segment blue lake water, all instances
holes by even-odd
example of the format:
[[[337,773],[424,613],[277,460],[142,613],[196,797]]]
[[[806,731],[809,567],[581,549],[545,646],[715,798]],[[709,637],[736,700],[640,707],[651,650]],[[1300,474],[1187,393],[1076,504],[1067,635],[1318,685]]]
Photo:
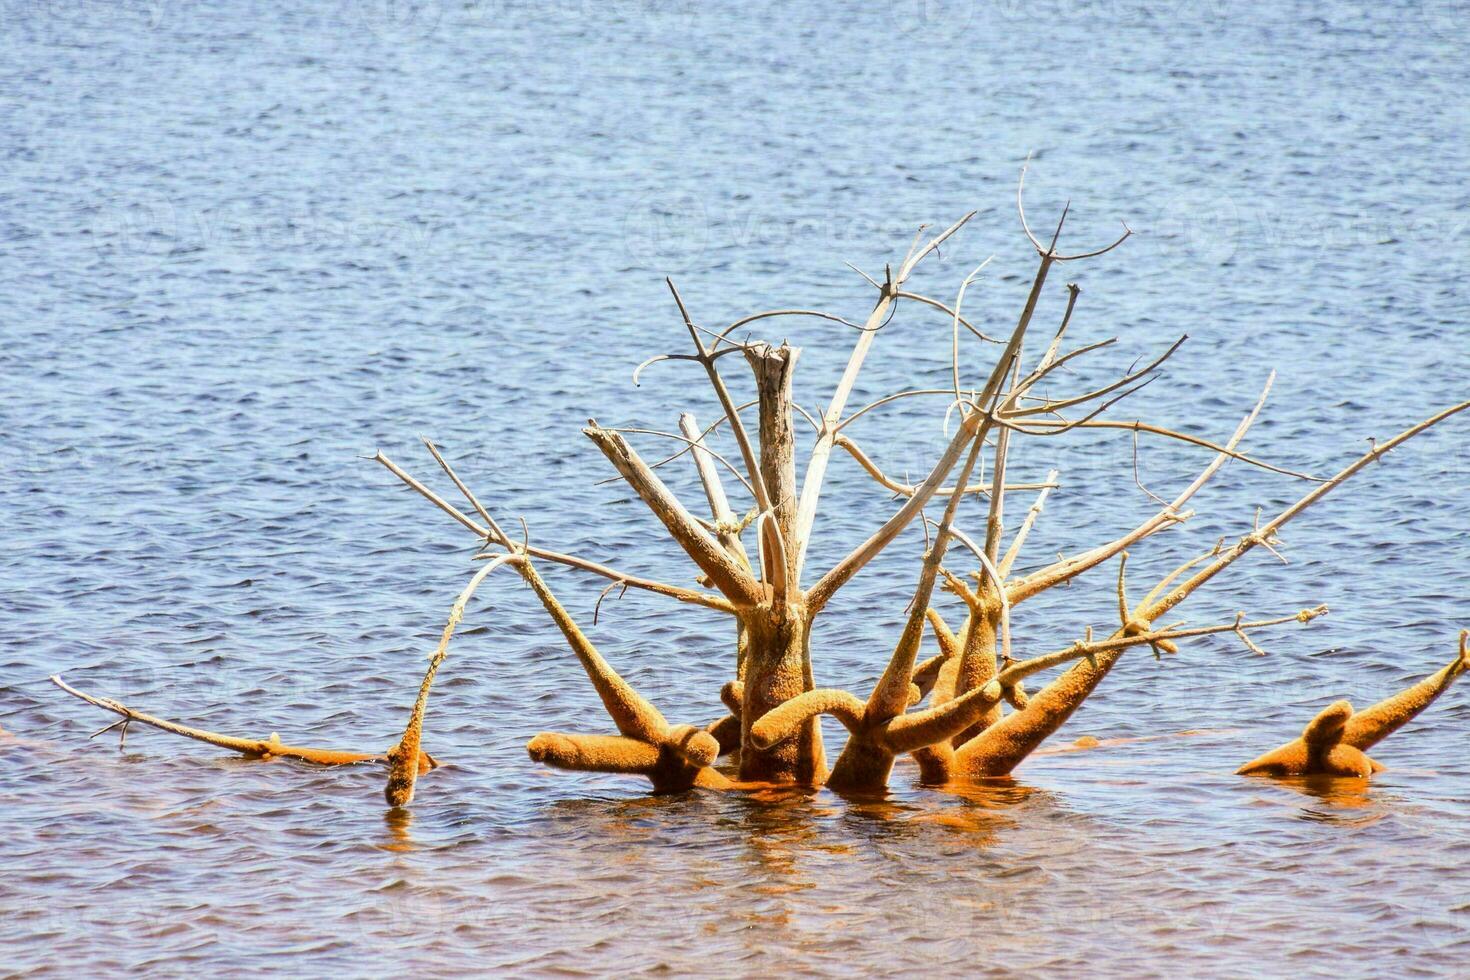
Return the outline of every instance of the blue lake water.
[[[0,973],[302,974],[943,973],[1463,974],[1470,951],[1470,688],[1458,688],[1372,754],[1390,768],[1370,786],[1292,787],[1230,775],[1340,696],[1365,706],[1448,662],[1470,609],[1470,418],[1453,420],[1399,450],[1286,529],[1285,564],[1254,554],[1180,610],[1193,624],[1331,605],[1325,620],[1260,636],[1266,659],[1222,637],[1190,642],[1176,658],[1130,653],[1051,745],[1094,735],[1100,748],[1032,757],[1008,784],[955,794],[922,789],[904,761],[885,800],[700,793],[657,799],[634,780],[539,770],[522,747],[538,730],[611,731],[595,696],[530,595],[510,578],[489,580],[460,630],[432,701],[425,747],[449,764],[422,779],[410,816],[384,814],[381,770],[252,762],[134,725],[122,753],[100,713],[48,685],[49,673],[152,712],[232,734],[376,751],[393,744],[452,599],[473,569],[474,541],[364,457],[378,448],[427,478],[433,469],[416,436],[433,436],[489,505],[540,543],[676,582],[693,570],[578,430],[587,420],[668,429],[682,410],[713,421],[716,406],[692,364],[657,364],[631,385],[638,361],[688,344],[661,277],[674,276],[698,321],[715,329],[761,308],[822,307],[861,320],[874,298],[846,261],[873,275],[901,257],[918,225],[979,214],[913,281],[945,301],[986,256],[995,256],[964,308],[992,333],[1014,324],[1036,263],[1015,219],[1016,178],[1028,154],[1027,213],[1040,230],[1072,202],[1062,246],[1080,251],[1136,229],[1118,252],[1055,273],[1037,317],[1054,324],[1070,279],[1083,288],[1071,336],[1119,343],[1057,388],[1081,391],[1189,334],[1161,379],[1113,412],[1224,439],[1275,368],[1274,394],[1246,446],[1263,457],[1321,474],[1470,392],[1470,199],[1466,190],[1470,20],[1463,4],[1075,0],[709,6],[681,0],[276,4],[6,0],[0,60],[0,605]],[[723,617],[631,592],[591,615],[602,581],[555,569],[550,579],[617,668],[676,721],[712,721],[734,654]],[[1016,473],[1063,472],[1026,552],[1030,565],[1103,542],[1149,514],[1125,433],[1022,442]],[[841,592],[814,635],[817,682],[867,692],[895,641],[923,542],[916,529]],[[1232,464],[1193,503],[1197,516],[1133,552],[1135,592],[1176,563],[1305,492],[1293,480]],[[949,331],[945,317],[909,303],[878,338],[853,404],[905,387],[948,383]],[[1115,619],[1112,565],[1017,610],[1018,649],[1049,651]],[[834,460],[808,567],[829,567],[897,506],[846,457]],[[912,399],[853,428],[889,472],[920,478],[945,442],[937,405]],[[854,335],[838,324],[785,319],[765,336],[803,346],[796,397],[815,410],[840,374]],[[1142,439],[1138,475],[1157,493],[1182,486],[1209,457],[1190,446]],[[672,464],[670,485],[697,501],[693,472]],[[990,368],[977,344],[966,370]]]

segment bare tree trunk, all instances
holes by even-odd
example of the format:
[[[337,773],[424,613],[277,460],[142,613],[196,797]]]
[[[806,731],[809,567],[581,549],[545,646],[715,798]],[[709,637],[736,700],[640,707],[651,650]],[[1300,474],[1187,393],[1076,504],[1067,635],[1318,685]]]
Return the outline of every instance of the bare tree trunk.
[[[762,345],[746,349],[745,355],[755,375],[759,404],[760,470],[785,549],[786,577],[792,588],[796,588],[796,522],[797,506],[792,391],[792,375],[801,350],[784,345],[777,347]]]
[[[786,346],[755,345],[744,351],[755,377],[759,411],[760,475],[771,504],[771,512],[762,518],[761,546],[763,577],[768,600],[742,617],[744,629],[741,779],[819,785],[826,777],[826,766],[817,719],[807,721],[798,736],[764,751],[754,747],[749,738],[750,725],[768,712],[814,687],[809,648],[810,622],[796,579],[796,529],[795,446],[791,378],[800,350]]]
[[[754,745],[750,735],[752,725],[771,710],[812,688],[809,646],[810,626],[804,605],[788,604],[779,616],[766,606],[753,611],[745,620],[746,651],[744,695],[742,707],[742,741],[739,776],[741,780],[819,785],[826,779],[826,762],[817,718],[804,722],[799,735],[763,750]]]

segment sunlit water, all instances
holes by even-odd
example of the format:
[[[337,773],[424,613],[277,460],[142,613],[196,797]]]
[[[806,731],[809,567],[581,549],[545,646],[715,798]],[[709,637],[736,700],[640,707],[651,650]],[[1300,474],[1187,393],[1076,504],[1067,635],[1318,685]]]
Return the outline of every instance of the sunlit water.
[[[1326,620],[1262,635],[1265,660],[1228,638],[1192,642],[1174,659],[1134,653],[1014,783],[966,792],[922,791],[903,762],[886,799],[701,793],[654,799],[637,781],[538,770],[522,747],[537,730],[611,731],[580,670],[514,577],[490,579],[456,640],[431,705],[426,746],[449,764],[423,779],[410,816],[384,814],[381,770],[251,762],[135,726],[122,753],[103,715],[47,685],[49,672],[161,714],[235,734],[374,751],[392,744],[450,603],[472,568],[473,541],[361,456],[380,448],[428,476],[417,433],[434,436],[506,522],[525,514],[532,539],[676,582],[693,572],[577,430],[588,419],[669,429],[684,408],[713,419],[713,401],[689,363],[657,364],[632,388],[637,361],[687,344],[660,278],[675,275],[698,320],[714,328],[755,309],[801,304],[861,318],[872,296],[844,260],[878,276],[920,224],[980,213],[914,284],[945,299],[984,257],[996,256],[965,308],[996,333],[1013,323],[1034,267],[1014,213],[1015,178],[1029,150],[1028,213],[1041,229],[1071,200],[1064,249],[1102,245],[1125,218],[1140,234],[1113,255],[1056,274],[1038,320],[1054,324],[1068,277],[1082,284],[1075,340],[1121,339],[1057,390],[1082,390],[1189,332],[1163,379],[1114,412],[1225,436],[1276,366],[1276,393],[1247,445],[1267,457],[1321,473],[1467,392],[1466,16],[1458,4],[874,3],[816,14],[761,3],[711,11],[692,3],[325,4],[308,16],[270,4],[8,2],[0,60],[0,368],[0,595],[0,973],[581,973],[1121,972],[1463,973],[1470,950],[1470,688],[1458,688],[1373,754],[1391,768],[1371,784],[1286,785],[1232,777],[1233,767],[1291,736],[1331,698],[1367,704],[1447,662],[1470,615],[1470,424],[1457,420],[1409,445],[1287,529],[1288,566],[1254,555],[1181,610],[1193,623],[1331,604]],[[675,721],[711,721],[734,654],[722,617],[632,593],[591,612],[603,582],[555,570],[553,583],[617,667]],[[1102,541],[1148,513],[1127,437],[1027,441],[1016,464],[1024,477],[1064,470],[1026,554],[1029,565]],[[818,682],[866,693],[895,640],[922,541],[912,534],[841,592],[815,636]],[[1233,464],[1198,499],[1198,517],[1134,552],[1135,597],[1170,566],[1306,489]],[[880,338],[854,402],[947,379],[948,324],[910,305]],[[1114,617],[1112,567],[1016,610],[1017,649],[1050,651]],[[834,462],[810,569],[831,565],[896,506],[845,457]],[[894,474],[922,475],[943,442],[937,405],[908,401],[852,430]],[[767,324],[803,348],[797,397],[814,408],[832,386],[854,335],[839,325],[794,320]],[[1139,476],[1156,493],[1180,486],[1206,455],[1145,439]],[[697,502],[691,472],[674,463],[668,479]],[[979,345],[965,349],[970,378],[989,366]],[[1085,734],[1101,747],[1059,752]]]

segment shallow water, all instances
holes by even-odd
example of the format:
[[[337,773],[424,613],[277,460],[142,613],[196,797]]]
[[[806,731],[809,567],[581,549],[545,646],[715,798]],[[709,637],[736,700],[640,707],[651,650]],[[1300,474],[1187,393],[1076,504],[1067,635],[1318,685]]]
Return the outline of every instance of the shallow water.
[[[47,685],[49,672],[152,712],[235,734],[374,751],[392,744],[453,597],[470,573],[473,542],[361,456],[379,448],[428,477],[416,434],[432,435],[505,519],[525,514],[532,539],[673,581],[692,572],[576,431],[586,418],[666,429],[684,408],[713,419],[713,403],[687,364],[656,365],[632,388],[637,361],[687,344],[659,277],[674,275],[699,321],[717,327],[755,309],[802,304],[861,318],[872,300],[844,260],[875,274],[901,255],[917,224],[980,214],[914,282],[944,299],[987,254],[996,257],[965,307],[994,332],[1013,322],[1034,268],[1012,207],[1016,174],[1029,151],[1028,210],[1039,229],[1072,200],[1064,247],[1096,247],[1125,219],[1140,233],[1117,252],[1054,276],[1040,318],[1054,323],[1068,277],[1084,288],[1073,336],[1120,343],[1061,387],[1074,391],[1189,333],[1163,379],[1114,412],[1224,437],[1276,366],[1274,397],[1247,444],[1263,456],[1322,473],[1467,392],[1466,17],[1458,4],[878,3],[821,15],[762,4],[710,11],[688,2],[339,4],[308,15],[261,4],[11,2],[1,58],[0,501],[7,546],[0,558],[0,972],[301,973],[758,973],[1090,971],[1325,974],[1462,973],[1470,947],[1470,780],[1463,687],[1373,752],[1390,769],[1372,783],[1284,784],[1230,776],[1338,696],[1366,705],[1447,662],[1470,615],[1470,422],[1455,420],[1412,443],[1287,529],[1288,566],[1254,555],[1181,610],[1195,623],[1331,604],[1326,620],[1261,636],[1265,660],[1227,639],[1196,640],[1174,659],[1132,653],[1063,731],[1008,784],[961,792],[919,790],[905,762],[882,800],[799,794],[649,796],[641,783],[536,769],[522,746],[539,729],[610,731],[592,692],[525,591],[492,578],[458,634],[431,706],[426,747],[449,764],[423,779],[410,815],[384,815],[381,771],[251,762],[135,726],[121,753],[103,715]],[[733,653],[722,618],[631,593],[590,614],[603,583],[556,571],[552,581],[617,667],[676,721],[712,720]],[[1031,564],[1110,538],[1148,512],[1126,436],[1024,444],[1021,473],[1064,472],[1027,551]],[[896,637],[921,540],[912,534],[842,592],[816,633],[818,682],[867,691]],[[1230,465],[1196,501],[1198,517],[1134,552],[1133,588],[1305,489],[1282,477]],[[880,338],[854,401],[947,378],[947,323],[910,306]],[[1113,571],[1103,569],[1016,611],[1019,649],[1048,651],[1111,619]],[[847,459],[834,462],[810,568],[833,563],[894,507]],[[858,433],[891,472],[922,474],[943,441],[934,406],[910,401]],[[797,398],[815,407],[841,370],[852,335],[838,325],[790,320],[770,335],[803,345]],[[1145,440],[1139,474],[1154,491],[1181,486],[1204,455]]]

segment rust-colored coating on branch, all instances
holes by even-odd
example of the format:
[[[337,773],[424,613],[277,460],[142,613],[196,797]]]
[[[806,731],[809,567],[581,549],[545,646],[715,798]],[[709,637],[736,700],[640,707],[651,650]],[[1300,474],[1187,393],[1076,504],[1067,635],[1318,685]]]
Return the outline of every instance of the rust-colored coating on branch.
[[[61,690],[90,704],[122,716],[123,721],[108,727],[124,727],[133,721],[153,728],[259,759],[288,758],[323,765],[342,765],[369,762],[386,764],[389,760],[389,753],[367,753],[354,751],[303,747],[284,744],[275,733],[265,739],[239,738],[187,726],[132,709],[113,699],[89,694],[72,687],[57,674],[49,678]],[[418,772],[425,772],[440,765],[433,757],[420,751],[417,757]]]
[[[1293,776],[1326,775],[1367,778],[1386,768],[1363,753],[1411,720],[1436,700],[1470,665],[1470,630],[1460,634],[1460,648],[1454,660],[1425,679],[1361,712],[1355,712],[1349,702],[1341,699],[1320,712],[1306,727],[1300,737],[1277,748],[1240,767],[1236,774],[1280,777]]]

